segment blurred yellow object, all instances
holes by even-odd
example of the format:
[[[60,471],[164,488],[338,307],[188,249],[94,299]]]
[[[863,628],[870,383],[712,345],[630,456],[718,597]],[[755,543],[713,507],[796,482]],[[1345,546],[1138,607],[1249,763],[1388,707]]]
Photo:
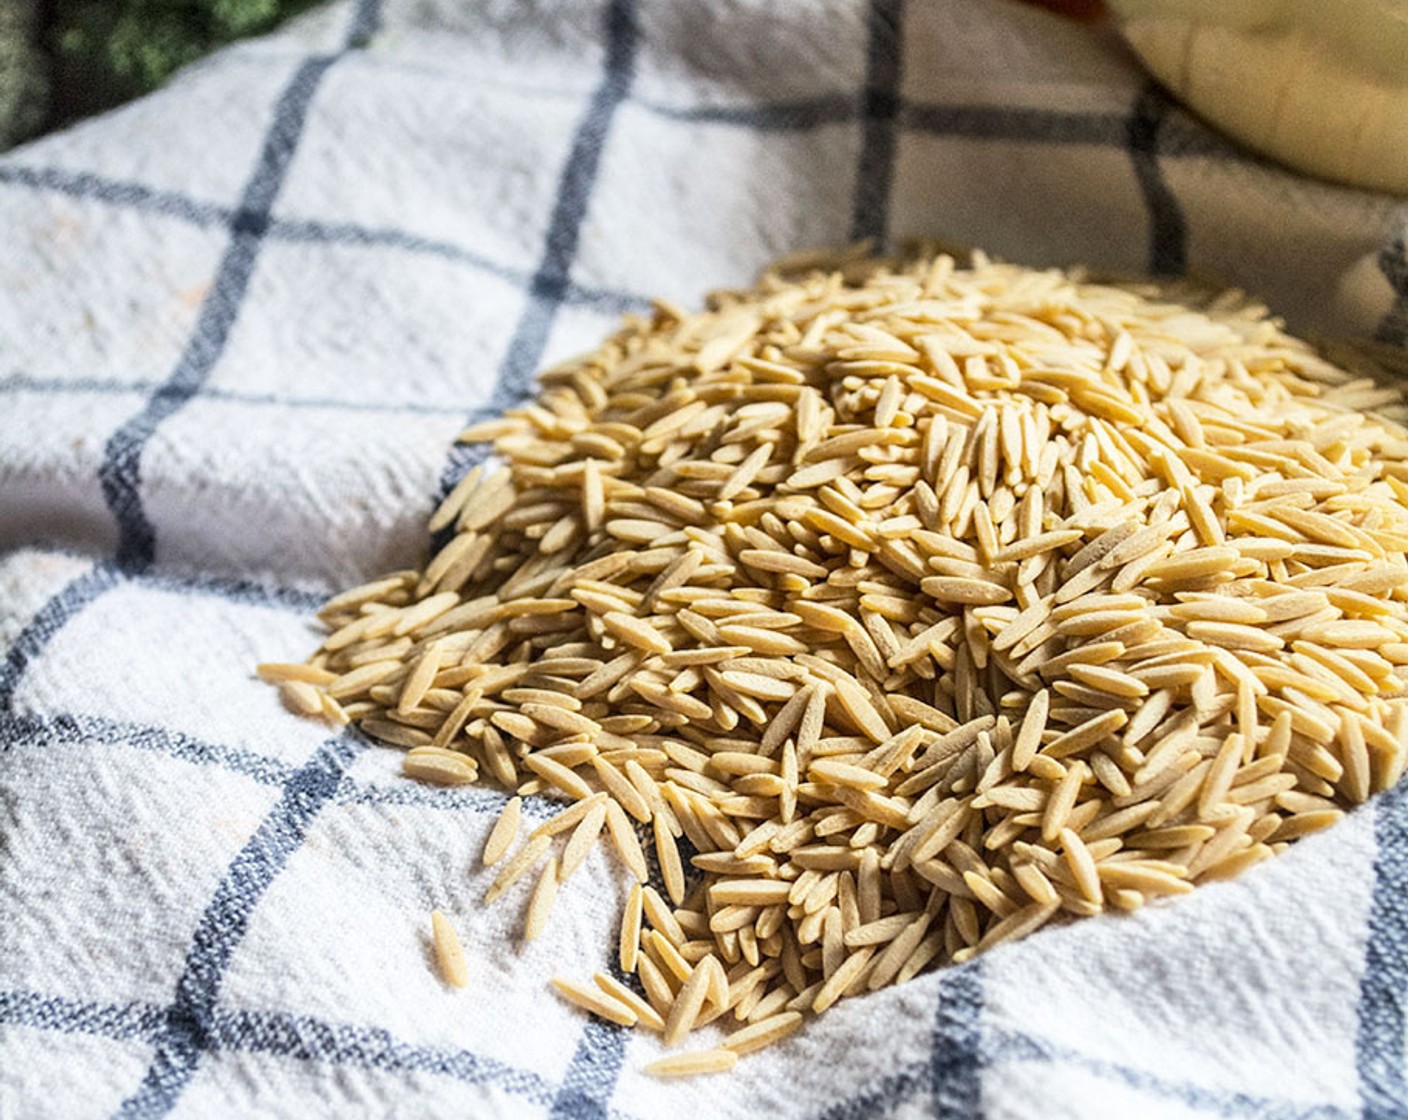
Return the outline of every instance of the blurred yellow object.
[[[1408,195],[1408,0],[1107,0],[1127,40],[1155,76],[1199,114],[1251,148],[1305,172],[1358,187]]]

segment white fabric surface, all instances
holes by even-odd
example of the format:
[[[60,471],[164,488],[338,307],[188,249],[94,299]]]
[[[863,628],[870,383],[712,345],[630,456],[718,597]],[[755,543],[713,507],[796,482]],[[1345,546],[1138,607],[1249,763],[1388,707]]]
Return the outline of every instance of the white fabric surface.
[[[500,794],[425,790],[397,776],[398,756],[290,716],[249,671],[255,661],[300,659],[316,640],[306,621],[320,592],[416,559],[456,431],[522,393],[536,367],[588,345],[655,293],[693,304],[709,286],[744,282],[774,254],[858,236],[932,235],[1022,261],[1199,273],[1262,292],[1295,328],[1405,340],[1408,288],[1399,202],[1302,179],[1239,153],[1153,91],[1115,37],[998,0],[823,2],[362,0],[321,9],[279,35],[222,52],[147,100],[0,158],[0,865],[0,1118],[273,1116],[1332,1117],[1408,1115],[1403,1033],[1408,992],[1408,810],[1394,793],[1239,880],[1133,916],[1086,920],[878,995],[852,1000],[723,1077],[662,1084],[639,1074],[657,1043],[585,1020],[546,991],[555,972],[586,976],[608,958],[625,883],[601,854],[565,888],[547,936],[524,951],[512,947],[527,889],[486,911],[477,855]],[[428,913],[448,910],[465,936],[473,983],[449,991],[429,966]]]

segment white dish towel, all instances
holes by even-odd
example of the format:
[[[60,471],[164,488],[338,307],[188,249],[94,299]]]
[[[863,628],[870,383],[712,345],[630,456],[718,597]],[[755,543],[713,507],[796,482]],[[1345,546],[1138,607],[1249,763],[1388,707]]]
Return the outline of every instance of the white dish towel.
[[[932,235],[1021,261],[1197,273],[1261,291],[1294,328],[1406,340],[1408,315],[1403,209],[1394,200],[1308,181],[1240,153],[1155,92],[1114,37],[1000,0],[835,0],[790,4],[703,0],[344,0],[269,38],[218,53],[151,98],[0,158],[0,1117],[320,1117],[324,1116],[1326,1118],[1408,1115],[1408,808],[1395,792],[1242,878],[1132,916],[1083,921],[881,994],[851,1000],[726,1076],[662,1084],[639,1074],[657,1043],[588,1021],[548,993],[551,974],[586,976],[608,958],[624,884],[608,856],[595,856],[564,892],[547,934],[525,951],[513,948],[523,897],[484,911],[477,855],[500,795],[418,788],[397,776],[398,756],[294,718],[249,673],[255,661],[301,659],[316,642],[306,620],[320,592],[415,560],[456,431],[522,394],[541,364],[589,345],[651,294],[694,304],[709,286],[743,283],[774,254],[864,236]],[[466,940],[472,984],[449,991],[429,963],[428,913],[450,911]]]

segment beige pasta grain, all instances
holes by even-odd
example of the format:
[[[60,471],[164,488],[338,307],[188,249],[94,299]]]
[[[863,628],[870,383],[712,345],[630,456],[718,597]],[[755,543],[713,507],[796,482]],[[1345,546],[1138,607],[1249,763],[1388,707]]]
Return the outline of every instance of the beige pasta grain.
[[[642,889],[640,883],[633,883],[629,891],[620,926],[618,959],[622,972],[635,973],[639,954],[642,925]]]
[[[286,681],[296,681],[315,686],[330,685],[338,676],[327,669],[304,663],[279,663],[267,662],[256,665],[256,674],[267,683],[278,683]]]
[[[656,853],[667,890],[672,900],[677,906],[683,902],[685,894],[685,884],[679,852],[675,840],[662,813],[656,812],[653,822],[653,831]]]
[[[598,1017],[622,1026],[633,1026],[637,1020],[636,1012],[599,988],[592,989],[561,977],[551,979],[552,986],[568,1001]]]
[[[279,688],[281,698],[290,711],[305,716],[318,716],[322,714],[324,693],[308,681],[294,678],[285,678]]]
[[[536,863],[547,851],[551,843],[551,838],[547,836],[532,837],[525,846],[503,866],[494,882],[484,896],[484,902],[488,904],[494,901]]]
[[[608,632],[627,644],[651,653],[662,654],[672,652],[672,646],[655,628],[645,621],[619,611],[611,611],[602,616],[602,624]]]
[[[560,877],[558,857],[552,857],[544,866],[537,883],[531,895],[525,918],[524,941],[532,941],[539,937],[545,928],[557,894]]]
[[[680,985],[693,973],[693,965],[684,958],[671,942],[657,931],[651,930],[643,936],[643,946],[652,957],[656,959],[666,974]]]
[[[1075,831],[1069,828],[1063,828],[1060,832],[1060,838],[1064,852],[1067,866],[1078,889],[1089,902],[1098,905],[1103,901],[1103,892],[1096,863],[1085,843]],[[1042,900],[1048,905],[1051,900]]]
[[[1027,936],[1040,928],[1052,917],[1058,908],[1057,904],[1033,903],[1011,913],[994,924],[986,931],[978,944],[980,948],[987,949],[1004,942]]]
[[[1087,771],[1084,762],[1077,761],[1069,766],[1065,774],[1057,783],[1047,799],[1042,812],[1041,834],[1043,840],[1049,843],[1056,840],[1065,828],[1079,794]]]
[[[650,1030],[663,1033],[665,1025],[664,1020],[648,1001],[643,999],[628,987],[606,973],[596,972],[593,976],[593,980],[606,995],[631,1011],[636,1015],[638,1024]]]
[[[457,933],[447,916],[437,909],[431,913],[433,941],[438,964],[443,978],[452,986],[462,988],[468,984],[468,970],[461,942]]]
[[[478,776],[478,769],[472,759],[427,745],[423,748],[412,748],[403,759],[403,772],[406,776],[440,785],[456,785],[474,782]]]
[[[739,1054],[733,1050],[718,1048],[677,1054],[658,1059],[646,1065],[641,1071],[647,1075],[658,1078],[668,1078],[689,1077],[730,1070],[737,1062]]]
[[[675,1046],[693,1029],[707,997],[713,974],[711,970],[698,966],[691,971],[675,997],[666,1020],[663,1040],[666,1046]]]
[[[349,714],[338,701],[324,692],[321,697],[321,715],[334,724],[340,726],[345,726],[349,723],[351,718]]]
[[[582,863],[595,845],[605,823],[607,815],[607,803],[602,800],[593,805],[573,831],[562,853],[559,871],[560,879],[565,882]]]
[[[482,864],[487,867],[497,863],[509,850],[517,840],[520,827],[522,798],[515,796],[508,800],[490,832],[483,849]]]
[[[773,1044],[796,1030],[803,1023],[803,1016],[797,1012],[783,1012],[755,1022],[726,1036],[721,1044],[723,1048],[740,1055],[752,1052]]]
[[[876,951],[872,945],[855,950],[839,965],[816,993],[812,1002],[811,1009],[819,1015],[844,995],[849,987],[860,978]]]
[[[644,882],[648,877],[648,866],[638,838],[625,812],[616,801],[606,803],[606,824],[614,848],[622,862],[632,874],[638,882]]]
[[[398,698],[397,711],[404,716],[415,709],[422,701],[433,682],[442,662],[441,648],[437,645],[433,645],[422,654],[411,673],[406,678]]]
[[[650,957],[642,955],[638,964],[638,975],[648,1001],[662,1021],[667,1014],[674,998],[675,988],[661,969]]]
[[[591,760],[598,779],[617,804],[638,821],[648,823],[652,819],[649,803],[621,772],[616,766],[602,758],[598,757]]]
[[[710,900],[716,905],[740,904],[754,906],[765,906],[788,901],[790,885],[788,882],[763,879],[723,879],[709,887]]]

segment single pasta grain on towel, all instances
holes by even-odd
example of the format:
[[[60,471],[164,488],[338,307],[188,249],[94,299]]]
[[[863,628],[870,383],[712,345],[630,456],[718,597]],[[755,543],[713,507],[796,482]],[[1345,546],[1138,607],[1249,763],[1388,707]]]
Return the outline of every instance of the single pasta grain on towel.
[[[544,371],[536,400],[463,434],[495,453],[450,493],[431,521],[450,537],[424,570],[399,572],[334,598],[321,613],[331,632],[307,667],[264,666],[297,711],[348,720],[407,752],[407,774],[445,783],[491,778],[515,794],[483,852],[498,873],[489,900],[534,871],[525,935],[541,934],[555,893],[604,833],[629,873],[644,884],[647,849],[659,859],[660,884],[632,889],[616,955],[641,981],[644,998],[610,978],[555,982],[565,998],[616,1023],[649,1025],[669,1043],[726,1016],[724,1048],[668,1058],[649,1069],[666,1076],[720,1070],[833,1004],[1073,917],[1130,909],[1245,870],[1399,779],[1408,756],[1408,439],[1375,381],[1332,364],[1239,296],[1092,282],[1079,273],[1028,270],[972,256],[782,266],[751,290],[716,293],[699,315],[662,303],[586,356]],[[539,793],[574,802],[520,842],[518,798]],[[437,946],[448,979],[464,974],[437,913]]]
[[[448,983],[457,988],[464,988],[468,982],[468,971],[459,937],[449,919],[438,909],[431,913],[433,943],[439,967],[443,977]]]

